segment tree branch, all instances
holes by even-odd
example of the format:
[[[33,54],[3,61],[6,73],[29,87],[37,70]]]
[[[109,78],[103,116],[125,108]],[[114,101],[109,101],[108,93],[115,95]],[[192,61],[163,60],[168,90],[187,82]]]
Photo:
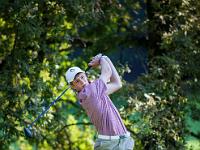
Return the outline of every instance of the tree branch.
[[[77,125],[81,125],[88,126],[93,124],[89,122],[88,123],[82,122],[78,122],[80,123],[74,123],[65,125],[59,130],[57,130],[57,133],[60,133],[62,130],[71,126]]]

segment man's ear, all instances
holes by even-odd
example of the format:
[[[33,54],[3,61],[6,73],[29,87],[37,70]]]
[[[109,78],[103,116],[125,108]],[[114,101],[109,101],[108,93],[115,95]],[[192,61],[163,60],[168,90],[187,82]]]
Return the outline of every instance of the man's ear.
[[[72,84],[70,84],[71,89],[74,90],[74,85]]]
[[[88,79],[88,73],[86,72],[85,74]]]

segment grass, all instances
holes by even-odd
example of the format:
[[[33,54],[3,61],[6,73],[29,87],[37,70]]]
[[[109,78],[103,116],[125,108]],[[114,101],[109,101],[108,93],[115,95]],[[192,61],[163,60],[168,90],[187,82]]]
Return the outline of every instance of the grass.
[[[200,94],[197,92],[188,95],[188,105],[186,109],[185,121],[186,127],[186,128],[189,132],[189,134],[185,136],[185,140],[186,144],[185,145],[187,150],[200,150],[200,139],[198,138],[200,134]],[[198,136],[193,136],[193,135],[197,135]]]

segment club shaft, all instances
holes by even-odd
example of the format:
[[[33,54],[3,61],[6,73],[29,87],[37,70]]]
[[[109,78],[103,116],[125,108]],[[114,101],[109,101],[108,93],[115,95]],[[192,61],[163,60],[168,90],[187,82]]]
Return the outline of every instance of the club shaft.
[[[65,89],[52,103],[51,101],[51,104],[42,112],[41,113],[29,126],[30,127],[32,127],[36,121],[40,119],[49,109],[49,108],[57,102],[60,98],[70,87],[69,87]],[[91,65],[90,67],[89,65],[85,71],[86,72],[90,70],[91,69]]]
[[[51,102],[51,104],[42,112],[41,113],[30,125],[29,127],[32,127],[34,123],[38,120],[48,111],[50,107],[56,103],[61,97],[70,87],[66,88],[53,102]]]

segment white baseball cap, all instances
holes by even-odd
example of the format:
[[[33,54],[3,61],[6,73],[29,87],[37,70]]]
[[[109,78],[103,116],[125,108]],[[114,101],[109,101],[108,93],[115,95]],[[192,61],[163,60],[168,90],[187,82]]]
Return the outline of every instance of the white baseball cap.
[[[81,73],[85,73],[86,72],[80,69],[81,68],[74,66],[76,67],[72,67],[68,69],[65,75],[67,82],[70,83],[72,82],[77,74],[83,72]]]

